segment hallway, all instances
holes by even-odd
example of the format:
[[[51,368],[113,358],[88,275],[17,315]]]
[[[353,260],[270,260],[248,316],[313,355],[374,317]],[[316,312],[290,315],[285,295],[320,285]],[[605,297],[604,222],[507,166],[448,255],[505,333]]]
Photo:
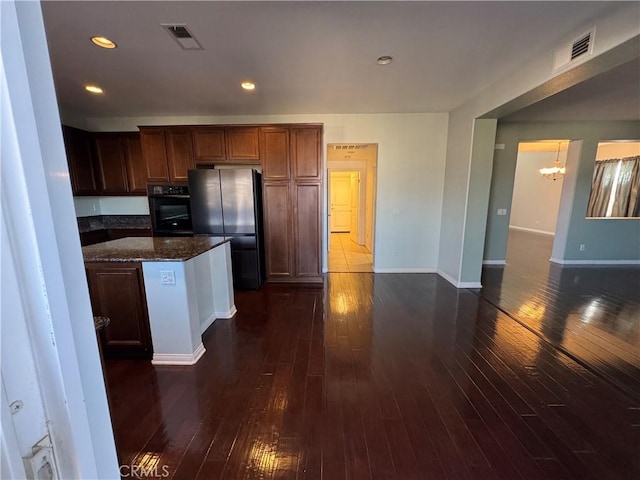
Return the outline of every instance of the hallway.
[[[373,272],[373,266],[372,253],[363,245],[359,245],[350,240],[350,233],[331,233],[330,244],[330,249],[328,253],[328,271],[344,273],[353,272]]]

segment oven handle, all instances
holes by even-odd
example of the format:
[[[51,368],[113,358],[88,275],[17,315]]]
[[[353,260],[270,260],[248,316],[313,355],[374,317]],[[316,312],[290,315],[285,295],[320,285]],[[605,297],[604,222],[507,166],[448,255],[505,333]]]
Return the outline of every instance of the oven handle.
[[[147,197],[152,198],[164,198],[168,199],[172,198],[181,199],[190,199],[190,195],[177,194],[175,195],[150,195]]]

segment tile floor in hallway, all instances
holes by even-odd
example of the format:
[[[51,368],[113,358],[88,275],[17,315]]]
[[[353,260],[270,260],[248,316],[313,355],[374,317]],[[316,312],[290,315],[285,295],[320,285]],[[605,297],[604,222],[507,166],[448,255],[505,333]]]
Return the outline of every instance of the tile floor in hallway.
[[[350,240],[350,233],[331,233],[330,246],[328,257],[328,268],[330,272],[372,272],[372,253],[368,250],[366,246],[362,246]]]

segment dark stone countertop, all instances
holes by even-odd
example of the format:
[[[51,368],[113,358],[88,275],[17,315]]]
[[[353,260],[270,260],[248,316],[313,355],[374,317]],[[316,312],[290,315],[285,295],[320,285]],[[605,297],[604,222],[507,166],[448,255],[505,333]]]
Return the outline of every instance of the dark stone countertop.
[[[82,247],[84,261],[88,263],[107,262],[138,262],[161,261],[185,261],[231,240],[231,237],[206,237],[129,237]]]

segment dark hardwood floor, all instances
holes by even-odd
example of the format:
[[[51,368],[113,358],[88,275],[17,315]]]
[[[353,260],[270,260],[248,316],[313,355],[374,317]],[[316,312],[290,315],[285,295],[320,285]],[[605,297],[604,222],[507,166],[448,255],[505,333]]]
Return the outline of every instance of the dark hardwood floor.
[[[554,237],[510,229],[505,267],[484,267],[482,279],[483,288],[480,293],[484,298],[578,362],[601,375],[636,400],[640,400],[640,268],[636,266],[595,267],[577,266],[561,266],[549,261]]]
[[[639,479],[640,404],[597,373],[574,360],[471,290],[458,290],[436,275],[406,274],[337,273],[328,275],[325,290],[268,284],[258,292],[236,292],[237,316],[232,320],[217,320],[204,336],[207,352],[194,367],[154,367],[144,361],[107,360],[107,373],[117,447],[122,465],[142,465],[159,473],[155,478],[194,479],[548,479]]]

